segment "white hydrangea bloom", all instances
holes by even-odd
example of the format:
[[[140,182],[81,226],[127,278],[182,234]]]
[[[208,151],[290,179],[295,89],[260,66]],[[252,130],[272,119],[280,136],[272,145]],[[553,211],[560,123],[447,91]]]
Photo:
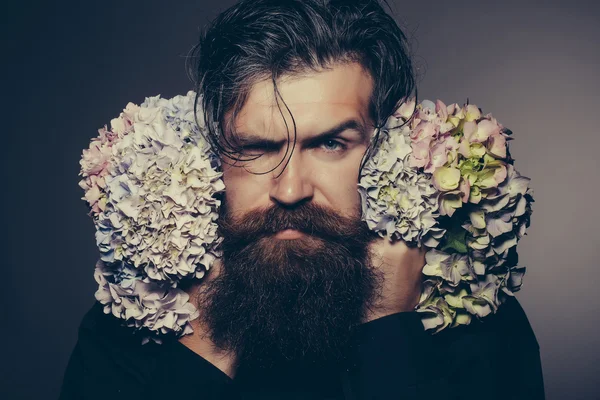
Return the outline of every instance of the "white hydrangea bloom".
[[[224,189],[220,173],[216,171],[215,158],[211,158],[199,130],[194,124],[191,108],[193,104],[193,91],[185,97],[179,95],[172,101],[155,97],[148,99],[134,116],[133,130],[112,146],[113,161],[110,175],[105,178],[108,198],[105,211],[98,215],[98,228],[97,241],[102,253],[101,259],[106,262],[126,261],[143,270],[150,280],[179,280],[191,275],[200,278],[211,265],[216,256],[214,248],[218,242],[216,234],[219,200],[213,196]]]
[[[383,236],[415,243],[419,246],[436,247],[445,231],[436,225],[439,214],[438,193],[431,181],[431,174],[418,173],[416,169],[408,166],[408,157],[411,153],[410,138],[410,129],[407,125],[399,127],[400,120],[392,116],[380,133],[380,143],[376,154],[366,162],[358,187],[362,202],[362,217],[370,228]]]
[[[190,321],[198,317],[199,313],[192,303],[188,302],[189,298],[188,294],[179,288],[172,288],[168,282],[145,282],[137,270],[122,264],[115,268],[111,268],[100,259],[96,265],[94,276],[99,286],[95,294],[96,299],[103,304],[105,313],[112,313],[116,318],[124,319],[127,326],[139,329],[143,328],[154,333],[143,338],[143,344],[151,339],[161,344],[161,339],[156,333],[165,334],[169,332],[174,332],[180,335],[188,334],[193,332]]]
[[[96,204],[99,198],[103,199],[101,207],[96,206],[93,215],[96,228],[96,239],[101,255],[95,274],[99,287],[96,297],[114,315],[125,320],[128,325],[162,334],[174,332],[180,335],[190,333],[189,321],[197,316],[197,311],[177,284],[183,279],[200,279],[220,255],[216,223],[220,201],[216,195],[224,190],[219,160],[212,152],[201,131],[205,128],[202,121],[195,122],[193,110],[195,93],[191,91],[186,95],[163,100],[160,96],[150,97],[139,107],[130,103],[120,117],[111,121],[110,142],[102,148],[102,157],[88,150],[82,162],[83,188],[99,192],[85,195]],[[102,185],[90,185],[92,172],[102,169]]]

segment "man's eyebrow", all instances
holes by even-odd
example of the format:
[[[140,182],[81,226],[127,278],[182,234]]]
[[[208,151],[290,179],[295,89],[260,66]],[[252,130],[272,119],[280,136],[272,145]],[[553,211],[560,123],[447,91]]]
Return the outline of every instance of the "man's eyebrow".
[[[347,130],[355,130],[360,134],[361,140],[364,139],[366,132],[365,126],[359,121],[353,118],[344,121],[337,125],[327,130],[307,139],[307,141],[312,142],[321,141],[331,137],[333,137]],[[284,139],[278,140],[267,139],[261,136],[253,134],[247,134],[239,131],[237,135],[237,143],[243,146],[248,144],[257,145],[280,146],[288,141]]]

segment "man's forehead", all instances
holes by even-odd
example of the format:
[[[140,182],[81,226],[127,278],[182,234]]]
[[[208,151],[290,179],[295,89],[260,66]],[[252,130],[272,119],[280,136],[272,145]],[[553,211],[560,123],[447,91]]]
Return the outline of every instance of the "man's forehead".
[[[293,130],[294,125],[307,133],[319,133],[345,121],[355,120],[365,127],[369,122],[369,106],[373,85],[370,77],[361,67],[341,65],[332,69],[306,75],[283,78],[276,83],[279,96],[275,96],[273,82],[269,80],[260,81],[253,85],[244,104],[234,122],[236,132],[241,131],[254,134],[267,133],[277,134],[282,131]]]
[[[339,64],[323,70],[294,75],[285,75],[277,80],[277,90],[287,103],[302,104],[322,103],[343,104],[362,103],[370,98],[372,91],[372,79],[369,73],[358,63]],[[247,104],[263,107],[278,107],[275,101],[275,89],[271,78],[254,83],[247,99]]]

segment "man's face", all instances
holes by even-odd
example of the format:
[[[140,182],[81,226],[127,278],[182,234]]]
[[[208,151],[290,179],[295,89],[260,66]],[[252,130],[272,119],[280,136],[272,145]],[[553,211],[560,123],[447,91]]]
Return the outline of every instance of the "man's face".
[[[373,129],[368,110],[373,84],[371,77],[359,64],[336,65],[333,69],[277,82],[277,87],[290,112],[279,99],[282,116],[276,103],[272,81],[266,81],[255,84],[235,123],[235,129],[242,145],[246,147],[248,154],[263,154],[259,159],[227,165],[234,162],[226,158],[223,167],[223,177],[226,188],[226,205],[232,216],[240,216],[253,210],[276,205],[290,207],[309,201],[329,208],[344,216],[358,216],[360,200],[357,188],[359,167]],[[287,146],[292,147],[294,135],[294,121],[296,126],[296,144],[293,154],[284,158]],[[259,174],[275,167],[283,158],[284,162],[271,173]],[[282,234],[280,239],[296,237],[292,233]],[[330,135],[321,135],[343,126]]]
[[[235,351],[241,364],[260,366],[299,360],[335,360],[342,356],[352,327],[360,322],[365,310],[372,303],[378,283],[378,276],[371,267],[368,246],[373,236],[360,217],[360,199],[357,189],[359,167],[372,131],[368,117],[368,107],[372,86],[370,78],[356,63],[278,83],[279,91],[294,117],[297,131],[296,148],[285,169],[281,165],[270,172],[284,157],[288,139],[285,124],[274,102],[272,84],[260,83],[255,85],[236,122],[239,141],[250,154],[263,154],[259,159],[228,165],[233,160],[224,160],[225,201],[220,210],[219,227],[223,240],[222,273],[207,286],[203,317],[217,346]],[[293,139],[293,124],[289,113],[284,113],[287,122]]]

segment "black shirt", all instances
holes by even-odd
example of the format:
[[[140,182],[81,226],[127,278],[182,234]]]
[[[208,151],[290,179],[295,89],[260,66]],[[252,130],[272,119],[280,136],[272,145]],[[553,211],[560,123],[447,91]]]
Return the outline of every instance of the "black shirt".
[[[446,329],[435,335],[424,330],[417,312],[397,313],[362,324],[356,328],[348,360],[342,365],[291,365],[268,371],[247,370],[240,366],[233,379],[173,337],[159,345],[151,341],[142,346],[139,336],[132,335],[132,329],[121,326],[121,321],[109,314],[104,314],[100,303],[96,302],[83,318],[78,331],[78,339],[65,371],[59,400],[84,399],[118,400],[191,399],[353,399],[525,399],[530,400],[545,399],[538,343],[525,314],[516,298],[510,297],[498,310],[479,321],[474,318],[470,325]]]

